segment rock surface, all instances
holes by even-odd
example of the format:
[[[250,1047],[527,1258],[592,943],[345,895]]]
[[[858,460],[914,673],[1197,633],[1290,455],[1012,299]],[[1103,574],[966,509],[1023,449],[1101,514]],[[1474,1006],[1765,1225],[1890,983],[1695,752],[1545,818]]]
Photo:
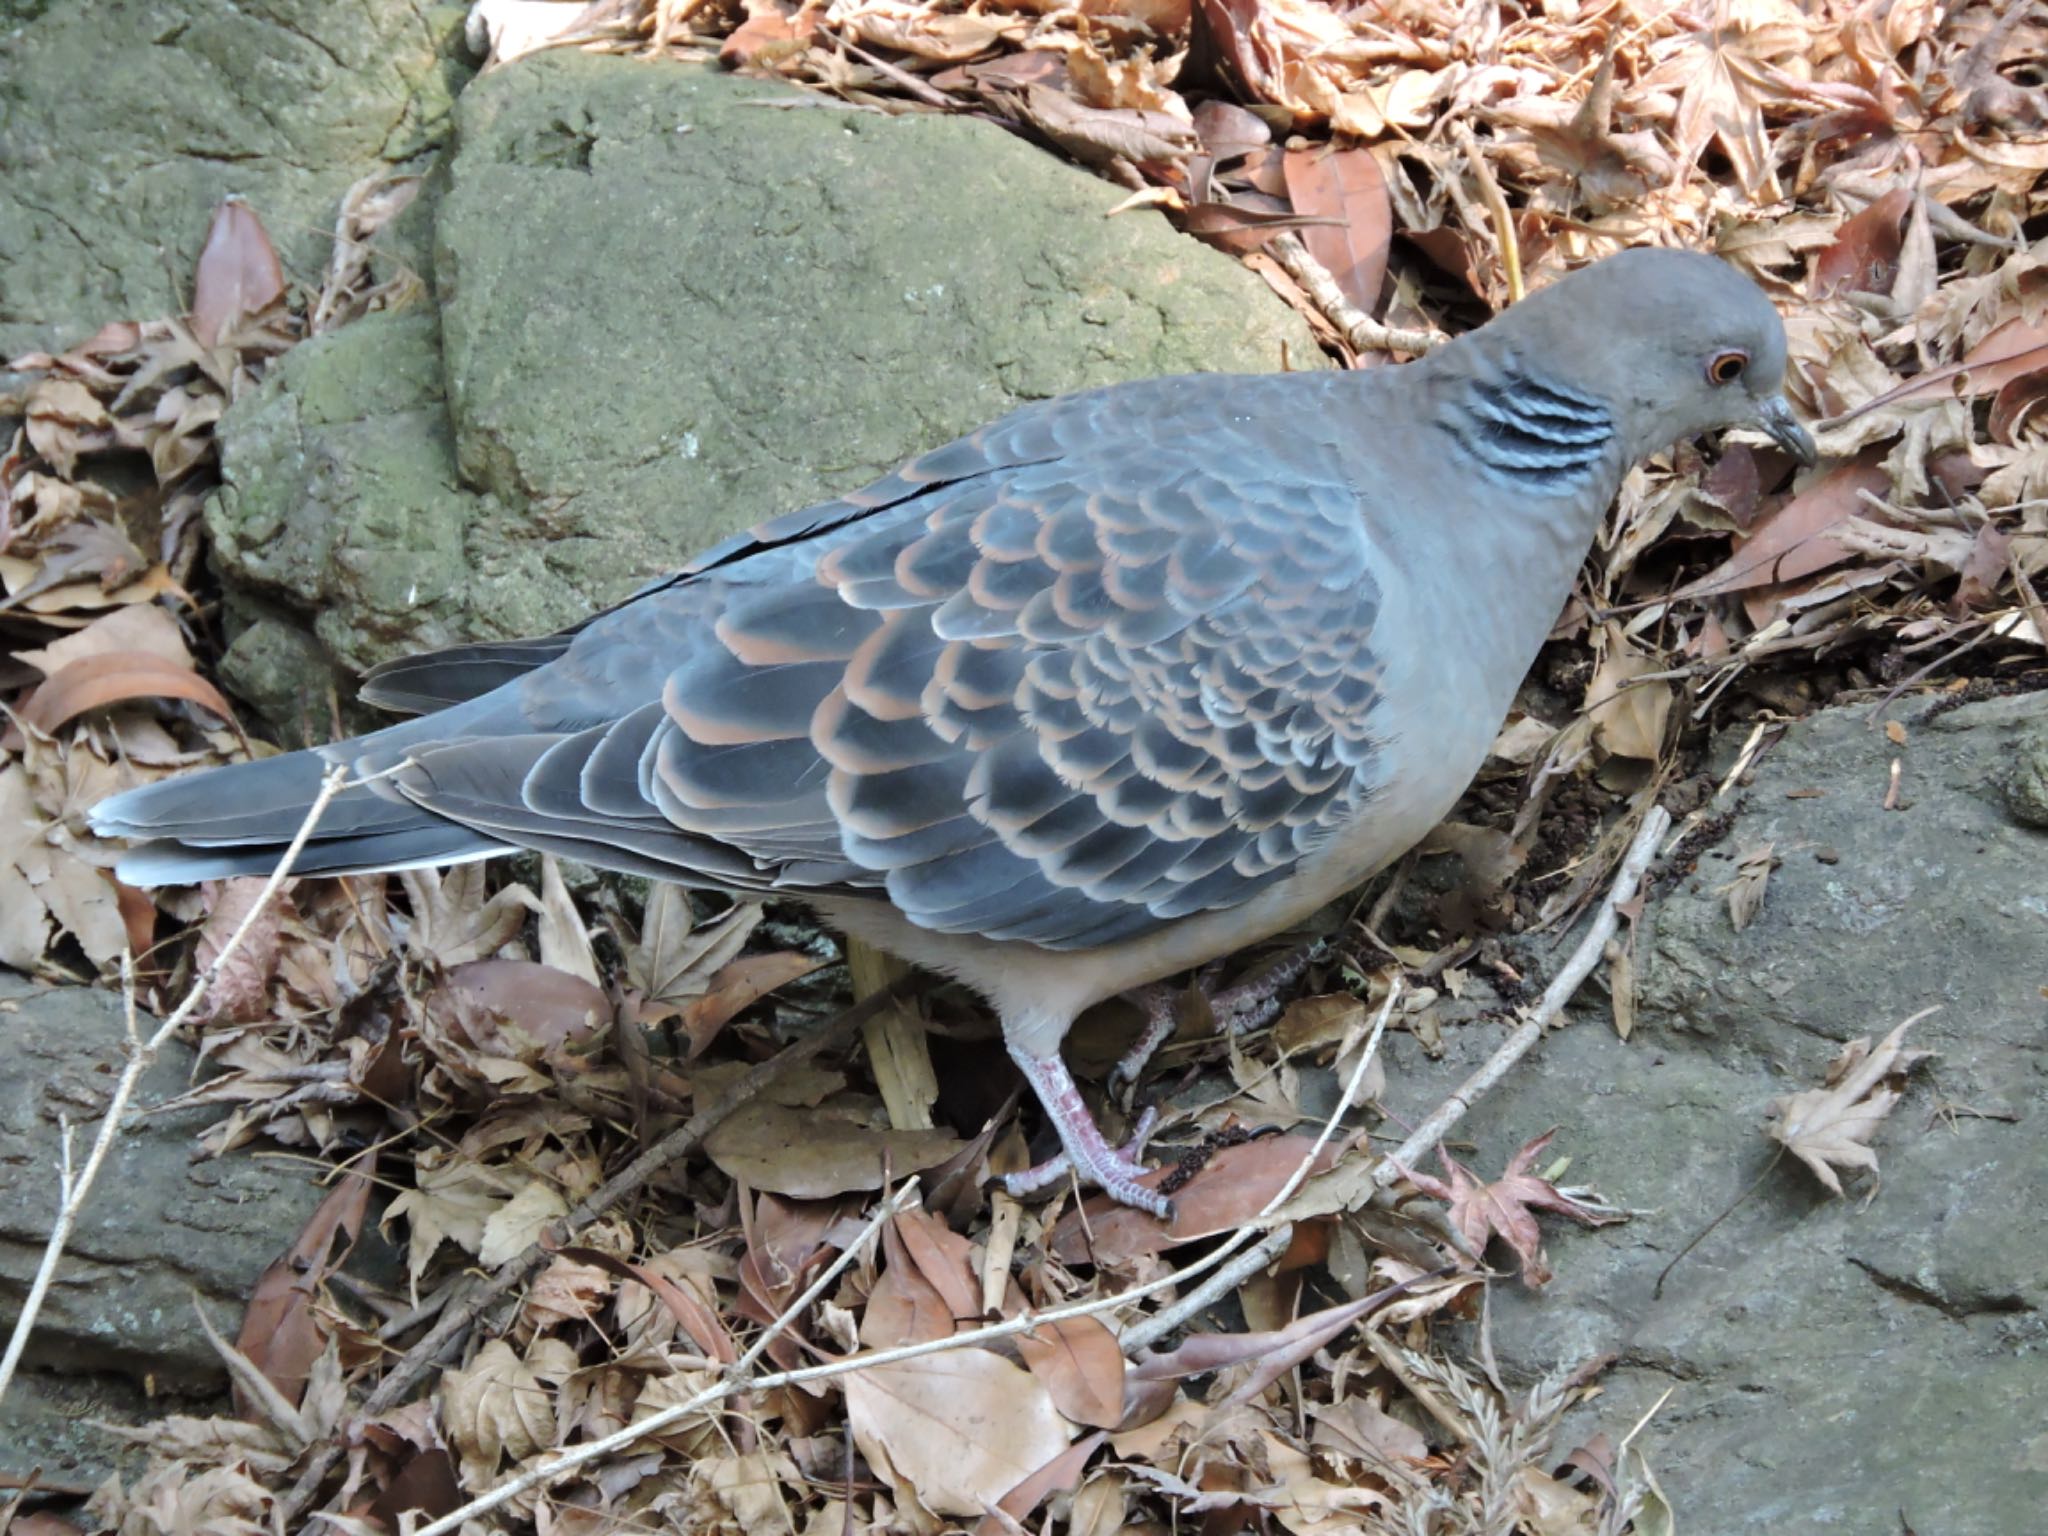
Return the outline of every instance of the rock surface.
[[[25,1356],[23,1373],[0,1413],[0,1476],[42,1468],[46,1484],[92,1483],[106,1472],[117,1444],[88,1420],[144,1420],[163,1407],[147,1400],[159,1394],[216,1394],[225,1384],[225,1371],[195,1321],[195,1303],[231,1338],[256,1277],[289,1245],[322,1196],[298,1162],[239,1154],[215,1161],[194,1161],[192,1136],[222,1113],[204,1106],[136,1119],[117,1142],[75,1230]],[[84,1161],[123,1055],[122,1007],[117,994],[79,987],[42,989],[0,970],[0,1317],[10,1329],[40,1262],[57,1206],[63,1116],[74,1126],[74,1161]],[[188,1089],[195,1053],[175,1042],[143,1078],[136,1107],[159,1105]]]
[[[348,669],[463,637],[532,634],[572,621],[731,530],[845,490],[1029,400],[1132,377],[1203,369],[1261,371],[1322,363],[1301,321],[1240,265],[1176,233],[1152,211],[1105,218],[1117,190],[978,119],[852,111],[781,85],[685,66],[563,52],[535,56],[481,78],[462,98],[434,239],[438,312],[376,317],[302,347],[223,426],[226,486],[209,516],[219,562],[251,626],[229,659],[230,680],[276,719],[327,692],[286,633],[293,612],[311,611],[320,648]]]
[[[1907,744],[1896,747],[1860,708],[1831,711],[1793,726],[1756,769],[1724,838],[1651,904],[1637,948],[1640,1017],[1630,1042],[1617,1040],[1598,1005],[1543,1045],[1466,1123],[1480,1174],[1492,1177],[1515,1146],[1553,1126],[1572,1181],[1642,1213],[1624,1227],[1549,1232],[1556,1281],[1539,1293],[1508,1284],[1496,1292],[1492,1337],[1506,1369],[1527,1378],[1610,1351],[1621,1357],[1593,1419],[1617,1435],[1672,1390],[1642,1440],[1685,1529],[1718,1533],[1898,1531],[1990,1536],[2037,1528],[2048,1486],[2048,1178],[2048,833],[2014,816],[2008,786],[2048,720],[2048,693],[1937,713],[1900,712]],[[1760,1126],[1771,1098],[1818,1085],[1843,1040],[1871,1036],[1936,1003],[1907,1042],[1936,1052],[1875,1136],[1882,1180],[1851,1177],[1848,1199],[1833,1199],[1790,1157],[1774,1168]],[[1446,1063],[1395,1066],[1398,1108],[1421,1107],[1497,1040],[1467,1028]],[[1735,932],[1724,893],[1740,855],[1767,842],[1782,860],[1754,922]],[[1759,1177],[1759,1186],[1655,1287],[1663,1268]],[[1902,760],[1902,811],[1881,810],[1892,758]]]
[[[458,49],[462,10],[456,6],[380,3],[338,6],[319,0],[271,0],[251,6],[227,0],[108,0],[93,5],[15,4],[0,10],[0,341],[0,359],[77,339],[109,321],[178,313],[214,204],[231,193],[249,198],[274,236],[290,277],[316,282],[325,264],[338,198],[361,175],[418,159],[444,136],[453,96],[470,72]]]

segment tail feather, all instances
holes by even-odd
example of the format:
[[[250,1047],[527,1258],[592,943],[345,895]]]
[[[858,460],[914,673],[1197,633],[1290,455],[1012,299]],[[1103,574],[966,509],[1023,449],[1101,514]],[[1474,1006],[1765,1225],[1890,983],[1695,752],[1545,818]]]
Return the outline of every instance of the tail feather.
[[[381,664],[368,674],[359,693],[364,703],[400,712],[424,714],[479,698],[563,655],[574,637],[564,634],[537,639],[481,642],[398,659]]]
[[[95,834],[107,837],[170,838],[208,846],[229,846],[290,841],[334,765],[318,752],[302,751],[158,781],[104,799],[91,808],[87,817]],[[320,836],[386,832],[419,823],[421,812],[400,800],[383,797],[367,786],[347,787],[331,801],[321,820]]]
[[[294,874],[312,876],[375,874],[468,862],[511,850],[509,845],[497,843],[450,822],[432,821],[415,829],[367,837],[309,841],[292,867]],[[284,842],[232,849],[207,847],[171,841],[147,842],[121,855],[115,872],[126,885],[147,888],[245,876],[267,876],[277,868],[289,843]]]
[[[150,886],[271,872],[300,830],[329,773],[339,763],[360,763],[359,753],[403,754],[402,726],[320,751],[303,751],[159,781],[103,799],[86,813],[96,836],[138,840],[116,865],[119,878],[132,885]],[[294,867],[302,874],[342,874],[462,862],[505,850],[507,844],[419,808],[385,785],[355,784],[341,790],[328,804]]]

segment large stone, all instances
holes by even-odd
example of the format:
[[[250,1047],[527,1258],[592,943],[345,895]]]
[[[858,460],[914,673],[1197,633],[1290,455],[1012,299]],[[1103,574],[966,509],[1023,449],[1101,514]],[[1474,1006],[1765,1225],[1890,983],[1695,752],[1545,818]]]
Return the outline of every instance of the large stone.
[[[325,265],[337,201],[353,180],[378,169],[416,160],[445,133],[451,101],[469,71],[459,46],[461,8],[382,0],[339,6],[316,0],[106,0],[90,5],[14,6],[0,21],[0,359],[37,346],[63,345],[111,320],[176,314],[189,299],[190,274],[214,204],[230,193],[246,197],[264,219],[293,278],[316,282]]]
[[[1176,233],[1152,211],[1105,217],[1121,193],[989,124],[964,117],[865,113],[784,86],[676,64],[552,52],[483,76],[461,99],[435,241],[439,320],[401,315],[361,324],[303,348],[224,424],[227,485],[210,515],[223,575],[268,620],[310,610],[321,645],[348,669],[455,638],[540,632],[573,620],[737,527],[860,485],[901,461],[1033,399],[1126,378],[1203,369],[1260,371],[1322,362],[1302,322],[1240,265]],[[260,658],[232,657],[230,678],[263,701],[322,692],[294,684],[273,631]]]
[[[2048,721],[2048,693],[1929,714],[1901,713],[1907,741],[1896,746],[1861,707],[1831,711],[1795,725],[1759,765],[1725,836],[1684,879],[1652,900],[1638,944],[1639,1022],[1629,1043],[1615,1038],[1590,988],[1584,1018],[1540,1048],[1467,1122],[1489,1174],[1522,1141],[1555,1125],[1571,1177],[1640,1212],[1627,1226],[1551,1235],[1557,1279],[1541,1293],[1504,1285],[1495,1296],[1493,1340],[1509,1370],[1527,1377],[1611,1351],[1621,1357],[1591,1418],[1618,1433],[1672,1390],[1642,1439],[1686,1529],[1719,1532],[1897,1531],[1990,1536],[2038,1527],[2048,1479],[2048,1167],[2041,1117],[2048,1084],[2048,833],[2016,817],[2007,799],[2015,761]],[[1912,1012],[1939,1003],[1908,1043],[1938,1053],[1875,1135],[1882,1180],[1851,1177],[1849,1198],[1836,1199],[1759,1133],[1771,1098],[1819,1084],[1843,1040],[1882,1034]],[[1455,1030],[1451,1060],[1433,1066],[1405,1054],[1394,1070],[1402,1113],[1423,1107],[1494,1041],[1491,1030]],[[1767,842],[1782,860],[1754,922],[1736,932],[1725,895],[1739,856]],[[1902,762],[1902,810],[1882,810],[1892,759]],[[1696,1237],[1661,1288],[1658,1275]]]
[[[191,1138],[222,1113],[214,1105],[136,1118],[117,1141],[72,1235],[32,1336],[20,1378],[0,1414],[0,1474],[22,1475],[40,1465],[47,1483],[92,1482],[104,1474],[117,1447],[107,1436],[91,1431],[90,1418],[144,1420],[153,1412],[144,1394],[216,1395],[225,1384],[225,1369],[199,1328],[194,1307],[204,1307],[216,1326],[232,1337],[257,1277],[294,1240],[323,1193],[296,1162],[243,1155],[195,1161]],[[40,1262],[57,1208],[63,1120],[74,1126],[74,1161],[84,1161],[123,1057],[124,1024],[119,996],[83,986],[42,989],[0,970],[0,1322],[10,1329]],[[195,1053],[175,1041],[142,1079],[134,1107],[146,1110],[183,1094],[190,1084]]]

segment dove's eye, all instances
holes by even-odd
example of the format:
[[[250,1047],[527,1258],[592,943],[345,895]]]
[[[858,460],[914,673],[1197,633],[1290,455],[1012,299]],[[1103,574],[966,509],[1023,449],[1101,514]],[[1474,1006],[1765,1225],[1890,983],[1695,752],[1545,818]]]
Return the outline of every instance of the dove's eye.
[[[1727,350],[1716,354],[1710,359],[1706,367],[1706,375],[1710,382],[1716,385],[1728,385],[1741,377],[1749,360],[1748,354],[1740,350]]]

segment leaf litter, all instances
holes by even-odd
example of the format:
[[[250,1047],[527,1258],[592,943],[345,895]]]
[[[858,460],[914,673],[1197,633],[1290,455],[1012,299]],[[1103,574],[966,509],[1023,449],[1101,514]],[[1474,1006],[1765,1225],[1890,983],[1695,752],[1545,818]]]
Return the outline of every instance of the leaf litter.
[[[983,1171],[1022,1156],[995,1100],[931,1133],[894,1127],[853,1058],[787,1069],[688,1157],[582,1215],[629,1159],[812,1028],[845,979],[807,929],[749,903],[718,910],[670,888],[627,902],[556,867],[295,883],[221,979],[198,1029],[211,1072],[187,1097],[221,1112],[197,1143],[210,1156],[260,1139],[343,1163],[333,1194],[253,1294],[233,1358],[240,1418],[163,1420],[141,1479],[102,1490],[90,1513],[107,1530],[268,1528],[308,1459],[326,1455],[331,1518],[369,1531],[446,1512],[521,1468],[688,1400],[835,1257],[845,1272],[767,1351],[782,1368],[960,1332],[1154,1278],[1256,1215],[1306,1152],[1305,1071],[1342,1056],[1389,960],[1420,980],[1399,1021],[1425,1043],[1520,985],[1496,935],[1564,919],[1598,888],[1651,797],[1686,783],[1713,728],[1847,698],[2005,691],[2047,684],[2048,282],[2038,230],[2047,157],[2038,13],[1989,3],[1812,12],[1775,0],[1475,12],[1425,0],[1365,13],[1294,0],[1085,0],[1077,6],[901,0],[601,0],[592,6],[483,4],[470,23],[500,61],[549,45],[716,59],[881,110],[985,114],[1103,176],[1105,216],[1152,209],[1256,270],[1345,365],[1409,356],[1571,266],[1644,241],[1718,248],[1787,310],[1794,392],[1827,456],[1804,472],[1764,445],[1683,446],[1636,469],[1538,672],[1560,687],[1513,718],[1455,839],[1469,884],[1406,917],[1399,872],[1345,928],[1277,1029],[1219,1046],[1233,1094],[1188,1119],[1175,1226],[1061,1196],[1042,1209],[974,1194]],[[1547,1275],[1537,1211],[1599,1221],[1614,1215],[1535,1172],[1545,1136],[1486,1184],[1453,1158],[1370,1205],[1365,1143],[1346,1133],[1322,1151],[1275,1269],[1238,1284],[1247,1330],[1184,1327],[1171,1346],[1125,1352],[1155,1300],[700,1412],[502,1511],[516,1529],[1007,1531],[1049,1517],[1075,1532],[1132,1529],[1167,1512],[1303,1532],[1432,1529],[1537,1533],[1670,1528],[1648,1468],[1596,1440],[1559,1459],[1549,1437],[1592,1382],[1563,1376],[1511,1401],[1432,1348],[1431,1320],[1472,1316],[1484,1244],[1500,1235],[1531,1285]],[[379,276],[376,233],[418,190],[386,178],[350,190],[317,289],[294,288],[250,205],[219,210],[183,317],[111,324],[63,354],[21,357],[0,484],[0,611],[10,715],[0,754],[0,962],[54,980],[108,979],[126,949],[146,993],[174,992],[249,907],[249,882],[150,896],[120,887],[79,812],[119,785],[256,751],[206,673],[217,646],[192,595],[220,415],[294,340],[421,296],[411,274]],[[1831,1189],[1860,1167],[1913,1059],[1900,1030],[1847,1050],[1827,1086],[1779,1100],[1771,1132]],[[519,1262],[540,1245],[528,1281],[427,1389],[364,1412],[380,1376],[477,1267]],[[968,1197],[898,1213],[875,1246],[852,1250],[871,1193],[952,1168]],[[370,1218],[406,1250],[401,1291],[338,1278],[341,1253]],[[935,1038],[989,1050],[978,1011],[943,991],[922,1000]],[[1765,901],[1773,851],[1746,849],[1727,899],[1738,927]],[[142,492],[110,467],[138,454],[150,470]]]

